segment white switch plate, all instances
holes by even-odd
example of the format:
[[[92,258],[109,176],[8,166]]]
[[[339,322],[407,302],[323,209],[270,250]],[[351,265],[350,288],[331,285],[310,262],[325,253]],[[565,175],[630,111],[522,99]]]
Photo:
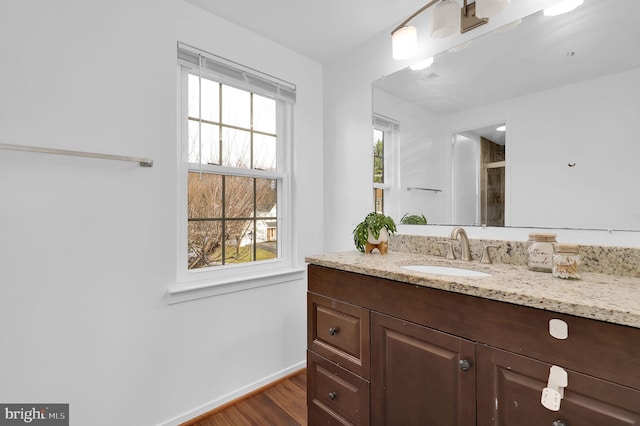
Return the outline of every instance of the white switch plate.
[[[568,325],[565,321],[558,319],[551,319],[549,322],[549,332],[552,337],[563,340],[568,338]]]

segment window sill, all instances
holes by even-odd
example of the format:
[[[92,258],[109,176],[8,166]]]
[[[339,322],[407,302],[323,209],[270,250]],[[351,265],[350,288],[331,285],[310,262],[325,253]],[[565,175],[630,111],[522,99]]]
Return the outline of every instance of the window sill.
[[[167,304],[174,304],[209,297],[240,291],[298,280],[304,279],[306,270],[304,267],[293,267],[279,270],[245,275],[235,277],[231,277],[222,281],[214,281],[210,280],[193,282],[178,283],[169,287],[167,291]]]

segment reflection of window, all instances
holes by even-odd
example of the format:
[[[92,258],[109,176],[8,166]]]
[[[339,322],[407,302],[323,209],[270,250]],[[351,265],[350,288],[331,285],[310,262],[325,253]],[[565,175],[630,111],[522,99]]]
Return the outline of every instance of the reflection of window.
[[[384,166],[385,162],[384,153],[384,133],[381,129],[374,128],[373,133],[373,183],[384,184],[385,180],[384,178],[385,174]],[[374,208],[376,212],[383,213],[384,209],[384,192],[382,188],[376,187],[374,185]]]
[[[286,216],[289,183],[286,156],[291,123],[291,107],[295,94],[292,86],[227,61],[179,47],[178,52],[181,74],[180,93],[181,103],[183,184],[186,190],[182,197],[185,212],[181,220],[181,270],[221,271],[242,264],[259,271],[285,266],[278,263],[290,262],[287,239],[289,223],[281,219]]]
[[[382,116],[376,115],[373,118],[373,143],[372,147],[373,157],[373,188],[374,210],[379,213],[384,213],[384,200],[385,190],[390,189],[390,183],[388,178],[390,161],[388,153],[390,146],[399,127],[397,122]]]

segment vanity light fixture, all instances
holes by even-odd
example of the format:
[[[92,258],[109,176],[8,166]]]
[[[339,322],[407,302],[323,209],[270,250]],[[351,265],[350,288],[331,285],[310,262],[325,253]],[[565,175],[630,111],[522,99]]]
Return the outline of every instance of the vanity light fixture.
[[[414,71],[419,71],[425,69],[429,67],[433,64],[434,60],[433,56],[428,58],[420,61],[419,61],[410,66],[410,69]]]
[[[475,0],[475,15],[479,18],[487,18],[492,17],[498,14],[506,9],[510,4],[510,0]]]
[[[417,50],[417,31],[415,27],[411,26],[404,26],[399,28],[392,33],[392,49],[393,59],[400,60],[406,59],[414,55]]]
[[[505,132],[506,130],[506,125],[502,125],[498,127],[497,126],[496,131],[502,132]]]
[[[460,16],[458,3],[454,0],[445,0],[437,4],[436,4],[430,18],[430,36],[434,39],[439,39],[448,37],[454,34],[460,27],[461,16]]]
[[[557,16],[572,11],[578,7],[583,4],[584,0],[563,0],[556,4],[556,5],[545,8],[543,11],[544,16]]]
[[[458,0],[432,0],[412,14],[391,32],[392,40],[392,54],[394,59],[399,60],[407,59],[415,54],[417,50],[417,28],[407,24],[432,6],[434,7],[429,20],[430,34],[431,38],[438,39],[450,36],[457,32],[463,33],[488,22],[488,17],[500,12],[510,4],[510,0],[477,0],[470,2],[463,0],[463,6],[460,10]],[[476,15],[476,7],[483,7],[482,11],[485,17],[481,18]]]
[[[426,10],[433,5],[439,2],[441,0],[432,0],[407,18],[396,28],[391,32],[392,40],[392,55],[394,59],[399,60],[407,59],[415,54],[417,50],[417,31],[415,27],[407,24]]]

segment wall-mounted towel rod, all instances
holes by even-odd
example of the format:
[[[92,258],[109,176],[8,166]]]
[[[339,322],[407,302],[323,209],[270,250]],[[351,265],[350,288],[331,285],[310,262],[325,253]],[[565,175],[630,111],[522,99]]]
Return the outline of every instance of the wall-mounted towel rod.
[[[407,187],[407,191],[416,190],[431,191],[436,193],[441,192],[443,191],[439,189],[426,188],[424,187]]]
[[[130,157],[126,156],[103,154],[52,148],[36,147],[32,146],[8,144],[0,143],[0,149],[34,152],[51,154],[68,155],[73,156],[93,158],[114,160],[136,162],[142,167],[153,167],[153,160],[149,158]]]

